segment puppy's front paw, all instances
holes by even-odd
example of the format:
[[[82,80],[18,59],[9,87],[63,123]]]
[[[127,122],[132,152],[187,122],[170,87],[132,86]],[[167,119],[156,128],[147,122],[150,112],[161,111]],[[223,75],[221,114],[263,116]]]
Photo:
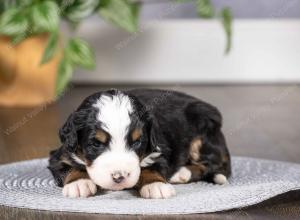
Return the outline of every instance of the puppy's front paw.
[[[145,185],[141,188],[140,193],[141,197],[145,198],[154,199],[164,199],[169,198],[177,194],[173,186],[170,184],[165,183],[161,182],[155,182],[150,184]]]
[[[80,179],[78,180],[65,185],[63,188],[63,195],[66,197],[74,198],[81,197],[87,197],[96,194],[97,190],[97,186],[89,179]]]

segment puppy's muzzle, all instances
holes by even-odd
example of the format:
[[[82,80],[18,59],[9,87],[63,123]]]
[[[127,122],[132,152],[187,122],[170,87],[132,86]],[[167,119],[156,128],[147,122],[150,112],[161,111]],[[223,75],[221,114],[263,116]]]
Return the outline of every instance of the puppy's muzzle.
[[[130,176],[130,173],[125,171],[116,171],[112,173],[112,178],[114,182],[118,184],[123,182],[127,180],[125,179]]]

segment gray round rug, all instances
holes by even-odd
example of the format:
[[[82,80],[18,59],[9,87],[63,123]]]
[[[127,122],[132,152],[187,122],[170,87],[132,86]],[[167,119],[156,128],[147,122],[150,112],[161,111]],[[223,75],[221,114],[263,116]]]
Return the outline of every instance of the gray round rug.
[[[210,184],[202,182],[180,185],[176,185],[177,196],[170,199],[160,200],[152,200],[139,198],[137,193],[132,190],[113,192],[101,192],[94,197],[75,199],[64,198],[61,192],[61,188],[55,186],[54,182],[47,168],[47,159],[40,159],[9,164],[0,166],[0,205],[14,207],[44,210],[95,213],[124,214],[178,214],[201,213],[220,211],[243,207],[258,203],[282,193],[293,190],[300,189],[300,164],[296,164],[265,160],[250,158],[234,157],[232,162],[233,170],[233,175],[230,179],[228,184],[222,186]]]

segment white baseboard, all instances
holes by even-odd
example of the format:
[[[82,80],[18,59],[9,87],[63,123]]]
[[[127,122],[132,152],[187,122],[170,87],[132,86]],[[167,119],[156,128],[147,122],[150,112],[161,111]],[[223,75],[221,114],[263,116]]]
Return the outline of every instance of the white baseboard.
[[[218,21],[194,20],[178,20],[154,22],[148,22],[141,25],[141,31],[133,36],[112,26],[93,20],[84,24],[79,28],[78,33],[92,44],[96,52],[97,62],[97,67],[95,71],[77,71],[74,76],[73,82],[94,83],[223,83],[235,83],[240,82],[244,83],[293,82],[300,82],[300,20],[235,20],[233,30],[233,48],[229,55],[224,55],[225,39],[223,29]]]

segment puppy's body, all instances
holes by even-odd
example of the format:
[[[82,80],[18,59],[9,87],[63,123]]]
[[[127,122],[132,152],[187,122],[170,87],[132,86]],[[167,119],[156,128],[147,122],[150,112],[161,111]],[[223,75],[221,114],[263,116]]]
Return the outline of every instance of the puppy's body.
[[[221,126],[222,120],[221,115],[218,110],[214,107],[195,98],[185,94],[173,91],[147,90],[135,90],[129,91],[129,94],[134,94],[141,102],[144,106],[148,106],[149,110],[155,119],[157,128],[156,131],[159,139],[158,143],[167,162],[160,172],[164,174],[168,180],[178,170],[183,166],[197,164],[201,164],[207,167],[202,175],[195,177],[194,181],[202,179],[213,183],[214,174],[222,174],[226,176],[230,176],[230,159],[225,140],[221,130]]]
[[[87,98],[69,119],[59,133],[63,144],[61,148],[51,153],[49,168],[54,176],[58,185],[64,186],[64,195],[69,196],[87,196],[95,193],[93,183],[107,189],[119,190],[136,186],[140,191],[141,195],[146,198],[166,198],[176,194],[173,188],[169,183],[184,183],[201,180],[221,184],[225,183],[231,172],[230,158],[224,137],[221,131],[222,120],[221,115],[216,108],[195,98],[185,94],[173,91],[139,89],[122,92],[114,90],[97,93]],[[101,147],[95,147],[94,138],[101,142]],[[72,189],[69,184],[75,185]]]

